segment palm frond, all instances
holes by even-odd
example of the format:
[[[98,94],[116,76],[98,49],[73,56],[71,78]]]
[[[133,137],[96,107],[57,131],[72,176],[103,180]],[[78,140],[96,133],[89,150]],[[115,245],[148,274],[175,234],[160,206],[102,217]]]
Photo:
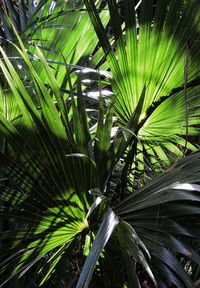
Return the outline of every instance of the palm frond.
[[[118,118],[119,125],[124,127],[131,117],[135,110],[140,100],[144,86],[146,86],[146,93],[144,105],[140,114],[139,121],[139,125],[133,131],[139,138],[143,147],[143,153],[148,153],[148,147],[153,149],[149,159],[154,164],[153,158],[157,158],[161,160],[160,155],[167,150],[175,155],[175,158],[183,154],[188,149],[195,150],[188,141],[178,149],[174,148],[177,143],[177,138],[173,135],[182,136],[186,135],[187,140],[189,136],[198,135],[198,130],[194,127],[199,121],[198,116],[199,114],[198,105],[195,99],[198,93],[199,87],[199,68],[197,57],[199,52],[198,45],[195,39],[199,38],[199,14],[198,3],[195,1],[188,2],[180,1],[157,1],[155,6],[153,1],[142,1],[139,8],[136,10],[134,5],[135,1],[124,1],[121,15],[119,12],[121,5],[118,0],[109,1],[110,23],[115,41],[111,43],[104,28],[96,7],[93,2],[85,0],[85,4],[96,32],[105,54],[114,79],[111,84],[114,92],[117,96],[115,106],[115,113]],[[157,154],[154,150],[154,146],[160,146],[160,152]],[[169,156],[165,164],[166,166],[171,161]],[[158,129],[159,136],[156,132],[156,125]],[[155,170],[160,169],[158,165]],[[157,113],[157,118],[153,118]],[[134,159],[137,160],[138,156]]]

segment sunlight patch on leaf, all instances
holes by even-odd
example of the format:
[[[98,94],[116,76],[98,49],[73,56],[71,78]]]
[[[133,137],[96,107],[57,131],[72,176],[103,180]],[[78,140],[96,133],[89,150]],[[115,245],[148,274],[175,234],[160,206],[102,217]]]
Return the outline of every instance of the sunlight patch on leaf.
[[[173,188],[174,189],[181,189],[185,190],[196,191],[200,192],[200,185],[187,183],[184,183],[180,184],[175,184]]]
[[[92,91],[84,93],[82,94],[84,95],[91,98],[98,99],[102,96],[103,97],[108,97],[114,95],[113,92],[112,92],[108,90],[103,90],[99,91]]]

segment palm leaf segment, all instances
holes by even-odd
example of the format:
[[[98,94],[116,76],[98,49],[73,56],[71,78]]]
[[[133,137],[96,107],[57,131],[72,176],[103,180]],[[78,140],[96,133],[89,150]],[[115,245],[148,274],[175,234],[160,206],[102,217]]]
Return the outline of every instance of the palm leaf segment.
[[[139,124],[133,132],[138,135],[139,140],[138,147],[138,154],[136,158],[138,163],[144,163],[143,155],[149,155],[150,162],[159,169],[158,159],[163,159],[163,165],[169,164],[171,155],[181,156],[187,147],[195,152],[196,148],[182,138],[183,134],[188,136],[198,134],[197,129],[193,127],[199,122],[198,116],[199,66],[198,62],[199,52],[199,45],[196,41],[199,37],[199,7],[198,1],[138,1],[111,1],[107,1],[110,14],[110,26],[113,32],[114,39],[111,43],[107,37],[107,33],[103,27],[93,1],[85,0],[85,4],[101,44],[107,56],[108,64],[112,71],[114,80],[112,84],[113,89],[117,96],[115,107],[115,111],[120,126],[124,127],[137,107],[144,86],[146,86],[146,94],[144,104],[141,112]],[[145,166],[139,165],[142,170]],[[177,148],[176,143],[180,144]]]

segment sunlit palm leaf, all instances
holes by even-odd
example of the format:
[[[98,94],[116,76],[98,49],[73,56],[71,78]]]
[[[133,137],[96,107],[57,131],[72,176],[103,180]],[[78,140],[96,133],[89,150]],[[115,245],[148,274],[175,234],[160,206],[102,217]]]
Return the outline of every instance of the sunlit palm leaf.
[[[1,284],[6,283],[9,279],[21,277],[39,261],[46,259],[46,264],[40,269],[38,265],[31,278],[42,285],[54,274],[55,269],[63,259],[67,259],[66,253],[75,247],[78,239],[82,239],[81,233],[90,227],[85,217],[89,208],[89,196],[88,191],[98,185],[96,179],[96,166],[92,159],[83,154],[73,153],[77,151],[68,133],[71,125],[63,120],[64,115],[61,92],[39,49],[38,52],[47,74],[51,82],[51,90],[59,104],[57,108],[49,92],[42,82],[25,52],[17,48],[27,64],[31,72],[42,110],[37,110],[30,96],[5,53],[1,50],[4,60],[0,62],[1,68],[14,96],[20,105],[20,110],[23,116],[24,130],[27,130],[32,139],[25,135],[8,121],[4,115],[0,113],[0,124],[1,134],[7,144],[6,154],[0,153],[1,173],[8,176],[8,181],[12,182],[15,188],[8,188],[2,181],[0,197],[2,201],[0,209],[1,218],[12,217],[19,225],[17,230],[2,232],[2,239],[10,239],[5,247],[1,265]],[[79,109],[79,116],[85,117],[84,110]],[[41,280],[40,271],[46,276]],[[8,257],[11,250],[13,254],[12,258]]]
[[[49,84],[47,79],[49,75],[45,69],[44,61],[40,57],[36,56],[38,54],[35,45],[38,45],[43,51],[47,60],[53,63],[51,71],[48,72],[56,77],[57,85],[64,87],[69,84],[67,73],[66,64],[76,67],[76,64],[89,65],[89,59],[97,44],[98,39],[91,24],[86,11],[84,10],[82,1],[75,2],[73,1],[62,1],[42,0],[33,10],[33,1],[29,1],[30,6],[25,5],[22,10],[15,9],[15,13],[3,13],[6,23],[3,29],[4,31],[9,30],[12,35],[9,39],[5,34],[5,41],[8,40],[16,41],[18,37],[17,32],[21,35],[25,46],[37,61],[33,62],[34,68],[45,85]],[[19,76],[26,87],[30,95],[32,95],[32,101],[37,105],[39,104],[37,100],[37,94],[30,75],[23,58],[9,42],[5,42],[4,50],[8,51],[9,57],[16,69],[17,67]],[[2,105],[2,110],[9,115],[10,120],[16,119],[15,124],[19,126],[23,127],[23,119],[19,115],[18,104],[9,93],[9,89],[2,80],[3,91],[7,89],[6,105]],[[22,14],[26,15],[25,29],[18,29],[10,14],[22,22]],[[101,16],[105,25],[108,20],[108,11],[103,10]],[[93,66],[97,65],[103,56],[103,51],[101,51],[97,61],[93,60]],[[66,113],[62,107],[63,121],[67,121]],[[77,77],[75,74],[71,75],[73,84]],[[59,94],[55,92],[55,100],[58,101]],[[69,97],[69,94],[65,94],[66,98]],[[72,133],[68,130],[68,136]],[[24,4],[20,1],[19,6]],[[54,92],[58,88],[54,87]],[[58,105],[63,105],[60,101]],[[70,140],[72,143],[72,136]]]
[[[137,129],[132,132],[138,132],[138,137],[142,142],[144,149],[144,153],[148,153],[148,147],[160,146],[158,153],[153,150],[150,154],[149,160],[153,163],[155,158],[162,160],[161,154],[165,153],[165,150],[170,150],[166,153],[179,156],[183,154],[187,148],[195,150],[186,140],[184,146],[182,139],[180,148],[174,149],[178,139],[173,135],[186,135],[186,138],[191,135],[197,135],[199,131],[191,126],[199,123],[199,109],[196,101],[199,88],[199,72],[198,57],[199,49],[196,40],[199,36],[199,14],[198,3],[195,1],[186,2],[173,0],[174,1],[157,1],[155,6],[153,1],[142,1],[139,10],[135,10],[136,1],[124,1],[123,4],[118,1],[108,1],[111,23],[115,40],[114,44],[111,45],[101,21],[96,8],[92,1],[85,0],[85,4],[88,10],[90,17],[105,53],[114,78],[112,83],[112,87],[117,96],[115,107],[115,112],[121,125],[124,126],[129,120],[136,107],[141,95],[143,87],[146,85],[146,94],[144,106],[141,112],[139,124]],[[172,160],[168,156],[164,161],[164,166]],[[159,137],[156,131],[156,126],[159,131]],[[119,7],[123,11],[119,14]],[[154,168],[159,170],[158,166]],[[136,156],[135,161],[139,158]]]

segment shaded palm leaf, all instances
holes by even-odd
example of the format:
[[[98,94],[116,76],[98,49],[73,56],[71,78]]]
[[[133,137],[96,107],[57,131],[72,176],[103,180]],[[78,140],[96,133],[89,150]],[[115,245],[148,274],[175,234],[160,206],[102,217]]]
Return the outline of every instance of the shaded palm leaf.
[[[166,172],[148,183],[143,188],[129,196],[116,207],[115,213],[130,224],[136,231],[141,240],[143,241],[152,256],[152,261],[150,261],[153,273],[162,275],[161,278],[167,284],[167,279],[179,287],[193,287],[193,286],[186,273],[176,259],[172,251],[176,251],[184,257],[191,259],[195,262],[199,264],[199,255],[183,240],[191,237],[198,239],[199,235],[199,221],[194,219],[198,218],[199,210],[199,196],[200,186],[195,183],[199,183],[198,179],[199,169],[199,153],[184,159],[178,163],[176,169],[170,172]],[[156,265],[154,269],[154,262]],[[191,222],[193,218],[194,222]]]

